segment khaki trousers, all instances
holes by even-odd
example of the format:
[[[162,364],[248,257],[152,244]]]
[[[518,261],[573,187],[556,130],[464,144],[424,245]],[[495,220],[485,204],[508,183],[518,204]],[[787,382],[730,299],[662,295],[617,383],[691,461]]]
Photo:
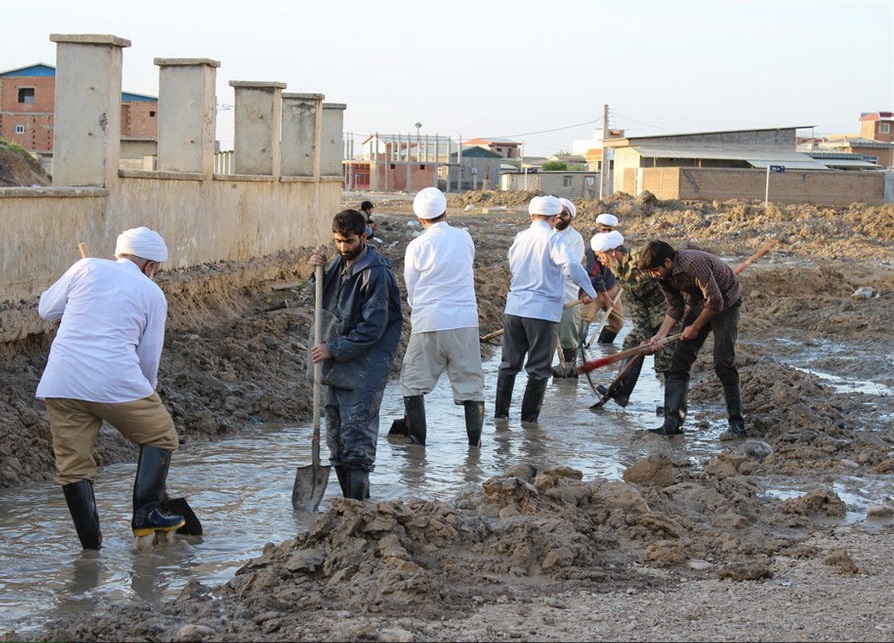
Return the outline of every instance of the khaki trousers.
[[[50,422],[54,453],[57,467],[57,483],[64,485],[86,479],[93,481],[97,467],[93,451],[103,419],[137,446],[151,445],[169,451],[177,450],[179,443],[173,421],[156,392],[148,397],[130,402],[118,403],[104,403],[64,398],[47,398],[45,402]]]

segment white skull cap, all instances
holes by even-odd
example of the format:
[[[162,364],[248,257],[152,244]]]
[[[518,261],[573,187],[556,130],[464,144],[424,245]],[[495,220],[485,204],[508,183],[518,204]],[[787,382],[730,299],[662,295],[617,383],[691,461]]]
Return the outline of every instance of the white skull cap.
[[[447,207],[447,202],[444,193],[433,187],[427,187],[417,193],[413,202],[413,211],[418,218],[425,219],[433,219],[445,214]]]
[[[595,223],[614,228],[618,226],[619,222],[618,218],[616,216],[609,213],[603,213],[598,215]]]
[[[590,243],[592,251],[604,253],[623,245],[624,239],[620,232],[615,230],[608,232],[596,233],[592,238]]]
[[[116,256],[126,254],[161,263],[168,259],[168,250],[162,237],[154,231],[144,226],[126,230],[118,236],[115,251]]]
[[[530,215],[554,216],[562,212],[562,205],[557,197],[551,196],[537,196],[532,198],[529,204],[528,211]]]
[[[576,208],[570,200],[566,198],[558,198],[561,205],[569,210],[572,220],[576,215]]]

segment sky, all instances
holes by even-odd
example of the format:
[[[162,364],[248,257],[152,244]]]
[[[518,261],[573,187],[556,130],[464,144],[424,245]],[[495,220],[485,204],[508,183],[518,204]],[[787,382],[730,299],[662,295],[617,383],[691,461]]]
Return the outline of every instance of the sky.
[[[548,156],[602,132],[604,105],[609,107],[608,126],[632,136],[779,127],[809,127],[805,135],[857,134],[861,112],[894,111],[894,0],[747,0],[583,0],[390,0],[378,3],[372,0],[140,0],[3,0],[3,36],[0,40],[0,72],[37,63],[56,64],[56,48],[49,34],[110,34],[132,41],[123,53],[123,91],[158,96],[158,70],[154,58],[209,58],[217,61],[218,136],[224,149],[232,146],[232,80],[283,82],[288,92],[325,94],[325,102],[346,104],[344,130],[357,146],[368,134],[416,134],[448,136],[458,139],[505,137],[522,142],[525,156]]]

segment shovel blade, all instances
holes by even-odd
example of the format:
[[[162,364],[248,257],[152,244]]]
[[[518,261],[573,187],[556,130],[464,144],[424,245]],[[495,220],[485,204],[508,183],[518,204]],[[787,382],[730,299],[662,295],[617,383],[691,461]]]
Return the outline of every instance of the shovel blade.
[[[298,467],[292,493],[292,503],[294,511],[311,512],[316,511],[320,504],[325,493],[328,482],[331,466],[311,465],[303,467]]]
[[[176,533],[187,535],[196,535],[201,536],[203,532],[201,523],[196,515],[184,497],[176,498],[172,498],[165,493],[161,502],[162,508],[170,514],[182,516],[186,522],[183,526],[176,530]]]
[[[390,429],[388,435],[394,435],[409,436],[408,428],[406,422],[406,418],[401,418],[393,421]]]

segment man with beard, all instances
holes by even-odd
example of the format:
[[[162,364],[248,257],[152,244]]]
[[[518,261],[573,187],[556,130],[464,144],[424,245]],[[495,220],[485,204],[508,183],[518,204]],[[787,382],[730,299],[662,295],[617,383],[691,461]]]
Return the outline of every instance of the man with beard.
[[[367,243],[366,218],[361,212],[348,209],[335,215],[332,226],[334,242],[339,255],[326,268],[323,285],[322,342],[311,347],[313,363],[322,362],[321,382],[327,387],[324,406],[331,463],[336,472],[344,497],[363,500],[369,497],[369,474],[374,468],[379,427],[379,411],[387,378],[401,334],[402,314],[399,289],[389,261]],[[322,253],[314,251],[310,260],[311,266],[324,266],[326,259]]]

